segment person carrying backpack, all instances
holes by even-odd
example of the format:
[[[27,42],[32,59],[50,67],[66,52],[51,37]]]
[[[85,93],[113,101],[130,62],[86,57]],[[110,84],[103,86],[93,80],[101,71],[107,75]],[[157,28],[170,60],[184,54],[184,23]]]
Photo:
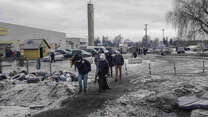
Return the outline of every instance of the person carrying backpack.
[[[107,60],[106,61],[105,56],[106,55],[102,54],[100,56],[100,61],[98,67],[99,69],[98,74],[99,80],[98,78],[99,92],[102,92],[100,91],[105,90],[110,89],[107,83],[107,77],[109,73],[109,66]]]
[[[122,67],[124,64],[124,59],[122,55],[121,55],[119,51],[117,51],[115,57],[114,58],[115,70],[116,74],[115,78],[115,82],[117,82],[118,78],[118,70],[119,72],[119,77],[121,81],[122,75]]]
[[[91,66],[90,62],[86,60],[79,56],[76,57],[75,65],[78,70],[79,75],[78,79],[79,83],[79,90],[78,94],[80,94],[82,91],[82,87],[84,84],[84,93],[87,93],[87,86],[88,74],[91,70]],[[83,84],[82,82],[83,80]]]

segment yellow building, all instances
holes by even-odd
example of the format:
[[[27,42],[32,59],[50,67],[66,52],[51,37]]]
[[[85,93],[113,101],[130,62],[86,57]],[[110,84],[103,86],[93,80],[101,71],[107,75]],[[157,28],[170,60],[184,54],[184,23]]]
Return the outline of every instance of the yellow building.
[[[48,51],[50,48],[49,44],[47,43],[45,39],[30,39],[32,40],[28,40],[24,41],[24,56],[29,59],[33,59],[42,58],[47,55],[48,55]]]

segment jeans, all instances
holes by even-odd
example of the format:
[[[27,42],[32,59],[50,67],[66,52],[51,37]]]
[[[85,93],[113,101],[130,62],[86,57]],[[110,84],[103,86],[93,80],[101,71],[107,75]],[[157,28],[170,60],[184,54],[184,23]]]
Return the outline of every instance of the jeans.
[[[82,89],[82,81],[84,81],[83,86],[84,84],[84,92],[88,91],[87,90],[87,84],[88,74],[82,75],[80,73],[78,78],[79,84],[79,90],[81,93]]]

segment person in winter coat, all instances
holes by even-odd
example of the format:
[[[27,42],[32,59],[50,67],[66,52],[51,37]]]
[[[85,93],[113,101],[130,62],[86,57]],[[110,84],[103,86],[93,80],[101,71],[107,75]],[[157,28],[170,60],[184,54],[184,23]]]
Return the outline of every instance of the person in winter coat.
[[[109,52],[106,54],[106,58],[109,65],[110,71],[110,75],[112,78],[113,73],[113,69],[114,63],[112,54]]]
[[[50,62],[53,63],[54,62],[55,64],[55,56],[54,52],[51,52],[50,56],[51,60]]]
[[[116,71],[115,82],[117,82],[118,78],[118,70],[119,72],[119,76],[121,81],[122,75],[122,67],[124,64],[124,59],[122,55],[121,56],[120,52],[117,51],[115,57],[114,57],[115,71]]]
[[[97,81],[98,71],[99,68],[98,67],[100,61],[100,57],[99,53],[96,53],[94,58],[94,62],[96,66],[95,80],[94,83],[98,82]]]
[[[134,54],[132,54],[135,59],[137,56],[136,50],[135,52],[132,53]]]
[[[140,53],[139,52],[139,48],[136,48],[136,50],[134,52],[139,55]]]
[[[37,61],[36,68],[38,70],[40,70],[41,66],[40,58],[39,58],[35,61]]]
[[[143,54],[146,55],[147,51],[147,49],[145,48],[143,48]]]
[[[78,70],[79,75],[78,79],[79,83],[79,93],[78,91],[79,95],[82,91],[82,87],[84,84],[84,93],[88,92],[87,91],[87,86],[88,74],[91,70],[91,66],[90,62],[86,60],[79,56],[76,57],[75,65]],[[82,81],[84,82],[82,86]]]
[[[110,89],[107,83],[107,77],[109,73],[109,67],[108,63],[105,58],[105,55],[103,54],[101,54],[100,59],[99,66],[98,64],[99,69],[98,73],[99,79],[98,80],[99,88],[99,92],[102,92],[100,91],[105,90]]]
[[[143,49],[139,48],[139,55],[142,55],[142,50]]]

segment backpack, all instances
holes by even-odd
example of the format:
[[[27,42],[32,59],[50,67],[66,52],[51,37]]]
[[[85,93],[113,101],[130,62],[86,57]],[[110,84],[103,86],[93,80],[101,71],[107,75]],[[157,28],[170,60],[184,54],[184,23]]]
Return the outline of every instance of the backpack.
[[[84,59],[85,62],[87,66],[88,72],[92,71],[91,70],[91,66],[90,62]]]

